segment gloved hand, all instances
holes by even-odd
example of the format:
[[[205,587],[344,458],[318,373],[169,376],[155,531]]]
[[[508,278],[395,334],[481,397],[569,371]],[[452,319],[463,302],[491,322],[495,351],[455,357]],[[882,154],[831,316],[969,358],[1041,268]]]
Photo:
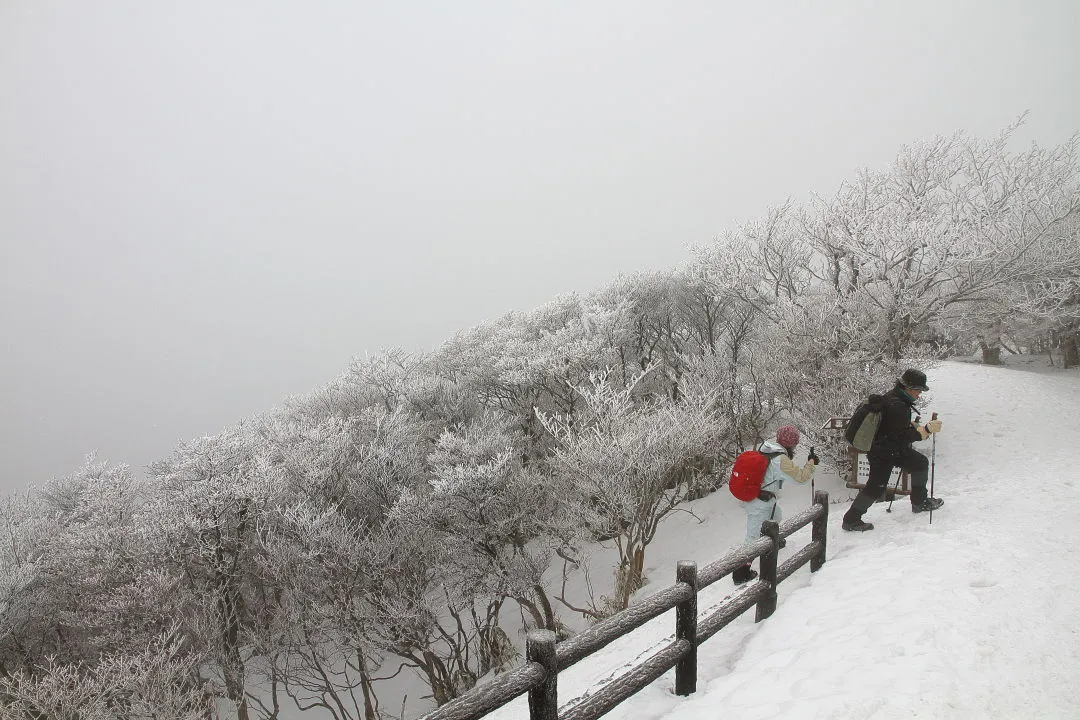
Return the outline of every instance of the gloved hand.
[[[811,447],[808,456],[808,462],[812,462],[816,465],[820,464],[820,458],[814,453],[814,449],[815,448]]]
[[[932,419],[926,424],[925,429],[930,433],[936,433],[941,431],[942,425],[942,420]]]
[[[771,500],[775,497],[774,493],[766,490],[761,490],[758,495],[758,499],[767,502]]]
[[[921,440],[925,440],[930,437],[930,433],[924,426],[920,426],[917,421],[912,420],[912,426],[917,430],[920,435]]]

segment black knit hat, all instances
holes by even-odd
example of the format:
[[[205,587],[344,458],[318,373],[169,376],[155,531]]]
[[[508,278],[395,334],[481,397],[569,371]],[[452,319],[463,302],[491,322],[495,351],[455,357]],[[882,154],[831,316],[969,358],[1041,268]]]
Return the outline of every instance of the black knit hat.
[[[921,391],[926,391],[929,389],[926,383],[927,379],[926,374],[916,369],[908,369],[902,375],[898,382],[906,388]]]

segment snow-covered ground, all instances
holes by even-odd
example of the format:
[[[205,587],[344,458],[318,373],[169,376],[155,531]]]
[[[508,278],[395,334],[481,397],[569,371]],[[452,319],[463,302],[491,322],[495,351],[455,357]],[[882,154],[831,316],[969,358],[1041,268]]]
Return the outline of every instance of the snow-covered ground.
[[[1080,718],[1080,660],[1080,456],[1080,374],[1045,368],[1046,357],[1017,357],[1007,369],[950,361],[931,371],[926,409],[939,412],[945,426],[937,441],[935,494],[947,502],[930,524],[928,514],[912,515],[905,499],[896,502],[890,515],[879,502],[865,516],[877,527],[870,533],[843,533],[838,521],[847,503],[831,506],[827,564],[815,575],[804,567],[780,586],[777,612],[757,625],[750,610],[699,648],[699,692],[685,699],[673,695],[673,671],[611,712],[606,718],[695,720],[699,718]],[[653,590],[672,584],[677,559],[710,562],[742,539],[741,511],[727,492],[719,492],[694,504],[700,521],[683,515],[668,523],[646,559]],[[564,706],[666,643],[675,625],[671,612],[560,675],[560,700]],[[734,588],[726,578],[701,594],[701,614]],[[785,492],[783,503],[788,517],[810,502],[808,487]],[[522,697],[489,717],[509,719],[529,716]],[[850,496],[824,473],[817,484],[838,499]],[[808,527],[792,537],[780,560],[810,540]],[[930,441],[915,446],[930,454]]]

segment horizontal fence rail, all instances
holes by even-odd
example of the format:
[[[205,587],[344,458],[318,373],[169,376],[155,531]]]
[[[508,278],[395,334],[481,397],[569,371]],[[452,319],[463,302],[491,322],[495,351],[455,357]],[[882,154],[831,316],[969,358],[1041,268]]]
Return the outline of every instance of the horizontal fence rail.
[[[710,638],[733,621],[749,608],[757,605],[760,600],[768,591],[767,585],[762,582],[757,582],[748,585],[741,591],[725,599],[723,603],[707,617],[698,624],[698,640],[699,644]]]
[[[557,644],[553,632],[546,630],[533,631],[528,634],[525,664],[476,687],[425,716],[420,720],[477,720],[528,692],[531,720],[595,720],[675,667],[675,693],[686,696],[696,691],[697,647],[752,607],[756,607],[755,623],[768,618],[776,609],[778,584],[809,562],[811,573],[825,565],[828,510],[828,493],[817,490],[810,507],[779,524],[769,521],[763,523],[760,539],[732,550],[699,571],[695,562],[679,562],[675,584]],[[558,707],[557,674],[673,608],[676,612],[676,639],[625,673],[560,711]],[[756,558],[760,558],[760,577],[723,600],[709,615],[702,619],[697,618],[697,592],[715,583]],[[778,566],[779,541],[808,525],[812,525],[811,541]]]
[[[657,679],[676,664],[680,658],[695,648],[689,640],[679,639],[652,655],[628,673],[605,685],[601,692],[586,697],[567,711],[557,716],[565,720],[592,720],[601,716]]]
[[[682,582],[660,591],[642,601],[599,622],[588,629],[564,641],[557,646],[557,656],[560,671],[566,669],[625,635],[693,597],[695,590]]]

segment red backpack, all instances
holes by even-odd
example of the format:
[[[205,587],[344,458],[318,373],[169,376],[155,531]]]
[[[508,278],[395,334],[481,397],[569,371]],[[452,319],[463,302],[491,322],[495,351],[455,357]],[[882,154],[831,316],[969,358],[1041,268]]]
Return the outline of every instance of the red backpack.
[[[731,474],[728,486],[733,496],[742,501],[748,501],[757,498],[761,490],[764,477],[769,463],[776,454],[765,454],[757,450],[749,450],[740,454],[735,461]]]

